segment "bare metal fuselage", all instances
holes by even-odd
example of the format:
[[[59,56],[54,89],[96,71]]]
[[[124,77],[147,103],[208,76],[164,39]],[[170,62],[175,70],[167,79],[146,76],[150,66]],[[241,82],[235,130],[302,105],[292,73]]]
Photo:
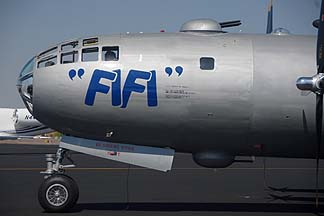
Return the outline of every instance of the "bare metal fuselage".
[[[315,157],[314,120],[315,95],[302,96],[296,85],[297,78],[301,76],[312,76],[316,71],[315,52],[316,38],[311,36],[248,35],[220,33],[215,34],[171,33],[161,33],[159,34],[127,34],[99,37],[99,42],[95,47],[110,46],[119,46],[120,55],[118,61],[105,62],[101,60],[102,51],[99,51],[99,60],[92,62],[77,62],[69,64],[57,64],[53,66],[35,69],[33,73],[33,115],[43,123],[66,134],[92,139],[151,146],[170,147],[183,152],[196,152],[208,150],[225,152],[232,155],[264,155],[282,157]],[[148,88],[143,92],[131,92],[127,106],[112,106],[112,91],[106,94],[97,91],[93,105],[84,104],[95,69],[105,71],[120,71],[121,99],[127,88],[125,82],[131,70],[144,71],[156,71],[157,106],[148,106]],[[201,57],[211,57],[215,59],[215,69],[202,71],[200,62]],[[80,79],[77,75],[73,80],[69,77],[70,69],[78,70],[83,69],[85,73]],[[111,87],[111,81],[101,78],[100,84]],[[139,79],[135,83],[146,87],[148,81]],[[183,69],[182,74],[174,69],[179,66]],[[167,67],[172,69],[171,75],[165,72]]]

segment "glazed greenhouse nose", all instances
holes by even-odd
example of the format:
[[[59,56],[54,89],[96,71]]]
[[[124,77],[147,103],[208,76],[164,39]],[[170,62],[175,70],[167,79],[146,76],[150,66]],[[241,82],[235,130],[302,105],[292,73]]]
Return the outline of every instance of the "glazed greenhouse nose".
[[[32,98],[33,100],[33,73],[35,66],[35,58],[33,58],[29,61],[28,61],[21,71],[18,78],[17,83],[17,87],[20,95],[23,101],[30,112],[32,113],[33,109]]]

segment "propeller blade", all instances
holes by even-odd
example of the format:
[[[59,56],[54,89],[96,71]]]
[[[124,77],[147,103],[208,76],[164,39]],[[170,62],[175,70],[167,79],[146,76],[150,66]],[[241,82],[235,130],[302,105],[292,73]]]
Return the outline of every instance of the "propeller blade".
[[[318,72],[316,73],[323,73],[324,71],[324,5],[323,0],[322,0],[320,17],[319,20],[318,32],[317,45],[317,60]]]
[[[319,177],[319,165],[320,149],[322,137],[322,128],[323,110],[323,95],[319,94],[316,94],[316,130],[317,140],[316,159],[316,206],[318,207],[318,193]]]
[[[321,146],[322,132],[323,110],[323,95],[321,92],[320,94],[316,94],[316,132],[317,138],[316,159],[316,207],[320,206],[319,205],[319,197],[318,193],[319,179],[319,166],[320,154]],[[324,0],[322,0],[321,6],[321,10],[319,20],[318,30],[317,43],[317,65],[318,69],[317,74],[322,73],[324,72],[324,52],[323,54],[324,48]]]
[[[268,34],[272,33],[273,29],[273,9],[272,0],[270,0],[270,2],[268,6],[268,13],[267,22],[267,26],[266,33]]]

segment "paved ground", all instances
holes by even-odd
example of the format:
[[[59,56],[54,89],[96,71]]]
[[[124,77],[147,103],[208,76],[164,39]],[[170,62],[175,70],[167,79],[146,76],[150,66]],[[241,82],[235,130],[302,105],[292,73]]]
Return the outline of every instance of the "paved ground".
[[[317,210],[314,208],[315,160],[277,159],[266,159],[266,170],[264,174],[263,158],[257,158],[254,163],[238,163],[226,169],[207,169],[197,166],[192,160],[190,155],[182,154],[176,154],[172,172],[164,173],[140,168],[81,154],[73,154],[73,158],[77,164],[77,168],[67,170],[67,174],[71,176],[77,181],[80,191],[80,196],[77,206],[67,215],[188,215],[192,214],[199,215],[324,215],[324,213],[313,213]],[[39,172],[45,169],[44,153],[55,153],[57,146],[53,145],[12,145],[0,144],[0,215],[41,215],[45,214],[39,205],[37,199],[37,193],[38,187],[43,179]],[[324,196],[324,167],[321,163],[320,177],[321,199],[321,212],[323,212]]]

